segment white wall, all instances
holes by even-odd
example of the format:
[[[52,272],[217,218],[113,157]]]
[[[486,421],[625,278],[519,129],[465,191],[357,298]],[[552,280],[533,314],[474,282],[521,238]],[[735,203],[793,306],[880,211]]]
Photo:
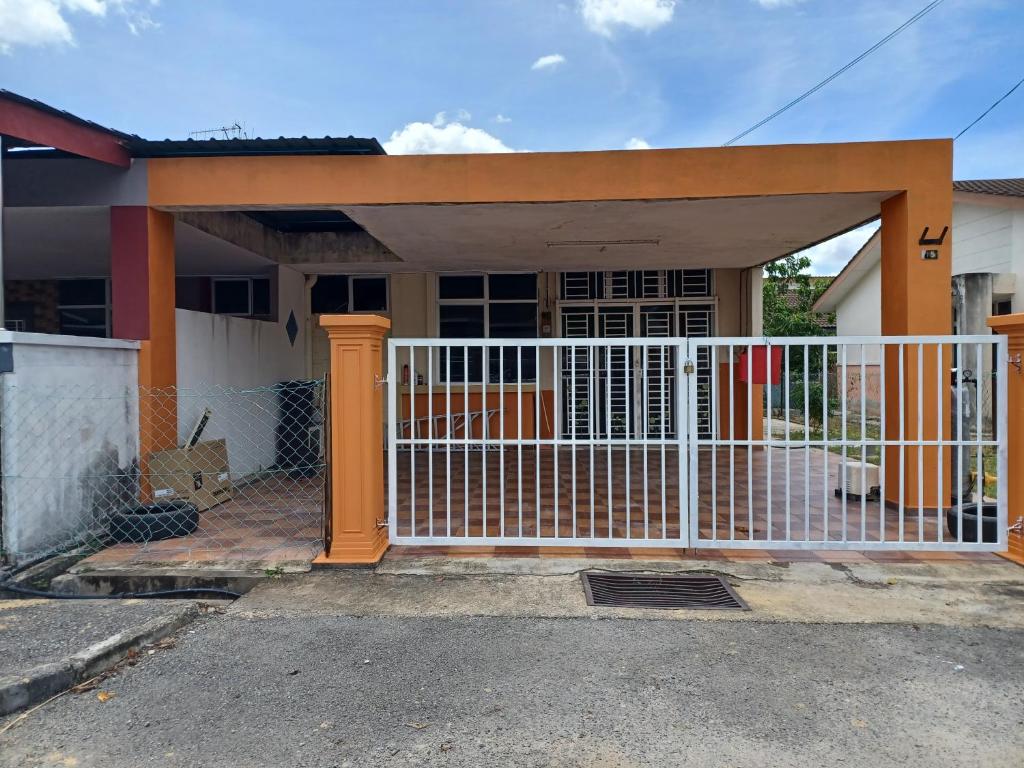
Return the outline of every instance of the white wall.
[[[179,389],[206,385],[247,386],[270,384],[280,381],[305,377],[304,277],[294,269],[281,268],[279,273],[278,320],[273,322],[179,309],[175,310],[176,322],[177,381]],[[289,312],[294,312],[298,329],[294,344],[289,342],[286,329]]]
[[[836,336],[872,336],[881,334],[881,277],[880,264],[876,264],[850,289],[836,307]],[[869,347],[864,350],[864,362],[871,364],[879,362],[880,350],[876,347]],[[858,347],[847,348],[847,361],[860,363],[861,359]]]
[[[202,439],[227,438],[231,475],[244,475],[275,463],[275,432],[277,424],[276,396],[268,387],[282,381],[306,378],[306,337],[304,275],[294,270],[281,266],[278,277],[278,321],[271,322],[176,309],[176,334],[179,442],[184,442],[203,409],[209,407],[213,412],[210,422],[203,434]],[[290,312],[294,312],[297,331],[294,343],[289,342],[286,327]]]
[[[993,285],[996,300],[1010,298],[1012,312],[1024,312],[1024,204],[1017,199],[989,197],[986,205],[960,199],[954,201],[953,226],[953,274],[976,273],[991,273],[1008,276]]]
[[[1013,271],[1013,256],[1012,251],[1014,219],[1020,213],[1010,209],[959,202],[953,206],[953,274],[980,272],[1002,273]]]
[[[14,371],[0,375],[0,459],[3,481],[3,545],[16,560],[23,560],[73,542],[87,532],[102,533],[108,513],[134,500],[138,469],[138,342],[0,331],[0,343],[12,345]]]

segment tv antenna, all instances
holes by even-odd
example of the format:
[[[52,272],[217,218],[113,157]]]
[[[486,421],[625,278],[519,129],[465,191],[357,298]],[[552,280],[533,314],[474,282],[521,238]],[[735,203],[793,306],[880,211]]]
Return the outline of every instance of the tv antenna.
[[[249,139],[250,136],[244,124],[236,121],[229,125],[216,128],[193,131],[189,132],[189,138],[196,139],[221,138],[228,139]]]

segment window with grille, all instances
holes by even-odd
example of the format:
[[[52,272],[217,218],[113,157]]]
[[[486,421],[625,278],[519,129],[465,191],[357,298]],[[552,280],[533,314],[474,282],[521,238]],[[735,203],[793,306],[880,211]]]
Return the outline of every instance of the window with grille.
[[[584,301],[622,299],[661,299],[707,297],[712,295],[712,271],[708,269],[688,269],[684,270],[648,270],[562,273],[560,283],[560,298],[564,301],[580,300]]]

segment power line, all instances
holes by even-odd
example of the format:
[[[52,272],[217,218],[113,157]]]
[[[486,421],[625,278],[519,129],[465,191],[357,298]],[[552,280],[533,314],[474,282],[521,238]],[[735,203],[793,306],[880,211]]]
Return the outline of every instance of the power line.
[[[726,142],[723,146],[728,146],[761,127],[801,102],[828,84],[861,61],[910,26],[922,18],[945,0],[933,0],[905,22],[855,58],[820,82],[802,94],[763,119]]]
[[[1007,98],[1024,83],[1024,77],[1008,91],[998,99],[981,114],[954,137],[954,141],[958,139],[990,113],[994,109],[1003,101]]]

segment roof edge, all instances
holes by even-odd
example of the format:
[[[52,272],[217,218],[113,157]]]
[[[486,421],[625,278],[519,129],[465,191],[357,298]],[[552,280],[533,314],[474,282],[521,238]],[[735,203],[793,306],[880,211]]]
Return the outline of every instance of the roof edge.
[[[869,253],[874,243],[880,239],[881,227],[879,227],[867,240],[847,263],[822,294],[818,298],[812,307],[812,311],[821,313],[834,312],[838,304],[859,280],[851,280],[854,270],[859,266],[864,266],[867,270],[874,266],[874,261],[869,261]]]

